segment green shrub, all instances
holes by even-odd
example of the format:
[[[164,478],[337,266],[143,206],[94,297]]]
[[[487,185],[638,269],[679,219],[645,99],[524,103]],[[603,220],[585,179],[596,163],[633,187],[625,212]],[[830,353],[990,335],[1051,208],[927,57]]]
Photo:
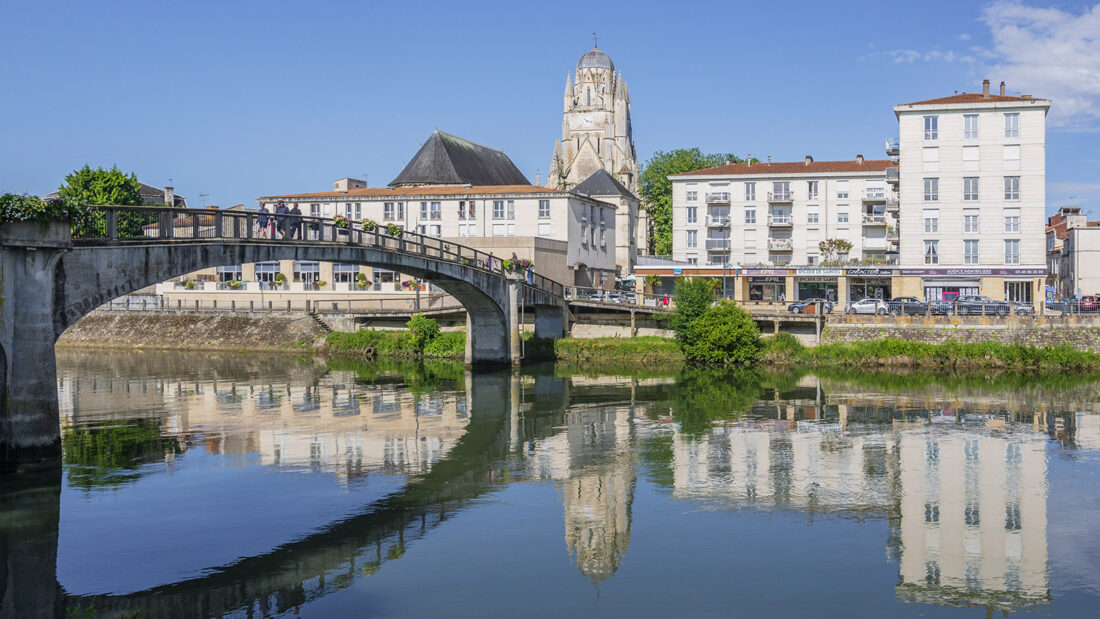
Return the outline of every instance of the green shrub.
[[[669,328],[675,332],[678,339],[683,340],[689,326],[692,322],[702,316],[715,300],[718,281],[712,278],[703,278],[695,277],[677,279],[675,286],[675,309],[667,320]]]
[[[730,302],[721,302],[703,311],[701,316],[687,324],[681,337],[684,353],[689,360],[710,363],[741,365],[747,365],[753,362],[761,352],[763,345],[755,321],[741,308]]]
[[[449,331],[447,332],[441,332],[426,345],[423,351],[424,355],[429,357],[448,358],[463,358],[465,355],[465,333],[462,331]]]
[[[440,329],[437,321],[431,318],[426,317],[421,314],[418,314],[411,317],[406,324],[411,335],[412,348],[417,352],[424,352],[426,346],[439,335]]]
[[[771,354],[788,358],[793,357],[804,353],[805,348],[793,334],[785,332],[781,332],[763,339],[763,347],[762,352],[765,356]]]

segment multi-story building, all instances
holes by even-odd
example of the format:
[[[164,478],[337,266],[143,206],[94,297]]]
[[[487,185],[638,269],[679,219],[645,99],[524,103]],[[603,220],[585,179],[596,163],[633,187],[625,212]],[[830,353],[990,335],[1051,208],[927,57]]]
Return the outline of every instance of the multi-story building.
[[[964,294],[984,294],[994,298],[1030,302],[1040,297],[1046,269],[1044,229],[1045,205],[1045,119],[1051,101],[1027,96],[1005,96],[1002,82],[1000,95],[989,94],[989,80],[984,80],[982,93],[966,93],[894,106],[899,125],[899,139],[888,143],[887,153],[899,156],[900,174],[887,176],[888,182],[898,185],[900,201],[900,260],[902,288],[894,294],[950,300]]]
[[[1077,288],[1081,287],[1080,278],[1087,275],[1087,270],[1083,272],[1075,268],[1082,258],[1095,249],[1091,247],[1093,234],[1086,231],[1077,236],[1075,246],[1076,251],[1072,253],[1067,245],[1071,229],[1084,229],[1100,226],[1100,222],[1089,222],[1079,206],[1063,206],[1053,215],[1047,218],[1046,235],[1047,269],[1047,298],[1051,300],[1061,300],[1075,295]],[[1089,290],[1080,294],[1093,294],[1096,289],[1093,282],[1088,282],[1085,287]]]
[[[843,298],[849,293],[839,280],[842,264],[889,265],[897,254],[896,198],[886,183],[887,170],[895,168],[890,160],[865,160],[861,155],[849,161],[814,161],[811,156],[796,162],[735,163],[670,176],[673,186],[673,261],[745,271],[739,282],[744,289],[726,293],[749,300],[772,300],[816,297]],[[889,279],[873,283],[853,282],[855,296],[890,296]],[[822,254],[821,243],[832,239],[850,244],[848,251]]]

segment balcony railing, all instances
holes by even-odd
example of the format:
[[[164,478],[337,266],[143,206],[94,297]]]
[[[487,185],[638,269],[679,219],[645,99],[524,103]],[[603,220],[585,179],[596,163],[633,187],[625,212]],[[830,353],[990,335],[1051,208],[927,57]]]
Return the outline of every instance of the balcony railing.
[[[729,226],[731,222],[730,216],[712,216],[708,215],[706,219],[706,225],[709,227],[722,227]]]
[[[729,204],[731,200],[731,194],[728,192],[715,192],[706,194],[706,204]]]
[[[706,239],[706,250],[729,250],[731,247],[731,239],[725,238],[723,239]]]
[[[888,227],[886,234],[886,237],[888,240],[895,241],[899,239],[898,229],[895,227]]]
[[[791,251],[793,248],[793,243],[791,239],[778,239],[772,238],[768,240],[768,249],[776,251]]]
[[[898,211],[899,207],[899,199],[896,197],[887,197],[885,204],[887,211]]]
[[[867,189],[863,197],[863,202],[884,202],[886,199],[886,193],[884,189]]]
[[[768,203],[788,203],[793,201],[792,193],[788,191],[789,192],[768,192]]]
[[[769,226],[778,227],[787,227],[792,225],[792,219],[790,215],[769,215],[768,220]]]
[[[888,249],[888,244],[886,239],[881,237],[874,238],[862,238],[863,249],[871,251],[883,251]]]
[[[881,214],[864,214],[862,220],[863,225],[871,225],[873,226],[886,225],[886,219],[885,215]]]
[[[895,137],[893,138],[887,138],[885,141],[885,148],[887,156],[898,156],[900,151],[899,144],[899,138]]]
[[[886,170],[886,181],[889,183],[895,184],[899,183],[900,179],[900,171],[898,167],[887,167]]]

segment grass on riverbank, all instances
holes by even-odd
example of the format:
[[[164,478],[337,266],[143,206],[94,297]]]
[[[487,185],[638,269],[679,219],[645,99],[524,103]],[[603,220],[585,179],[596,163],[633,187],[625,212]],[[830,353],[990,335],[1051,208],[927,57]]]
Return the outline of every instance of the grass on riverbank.
[[[584,339],[580,338],[565,338],[554,341],[554,358],[560,361],[575,362],[592,362],[637,363],[649,366],[667,363],[680,364],[686,360],[677,340],[670,338],[651,336],[619,338],[612,337]]]
[[[364,329],[356,332],[331,332],[326,337],[326,342],[330,351],[341,353],[394,357],[463,358],[465,353],[465,334],[460,331],[441,332],[425,344],[422,351],[417,349],[417,341],[410,330],[378,330]]]
[[[1077,350],[1068,346],[1039,347],[995,342],[966,343],[953,340],[939,344],[928,343],[888,338],[861,342],[823,344],[812,348],[803,347],[791,334],[779,334],[765,340],[765,347],[761,359],[764,363],[778,365],[806,365],[816,367],[915,367],[944,369],[973,368],[1064,370],[1100,370],[1100,354]]]

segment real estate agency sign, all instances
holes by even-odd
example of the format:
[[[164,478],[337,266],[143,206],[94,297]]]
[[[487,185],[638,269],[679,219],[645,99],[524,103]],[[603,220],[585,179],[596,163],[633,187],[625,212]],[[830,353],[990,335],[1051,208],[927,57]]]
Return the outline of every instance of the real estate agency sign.
[[[972,277],[981,276],[1045,276],[1048,271],[1044,268],[944,268],[940,269],[900,269],[900,275],[927,276],[968,276]]]

